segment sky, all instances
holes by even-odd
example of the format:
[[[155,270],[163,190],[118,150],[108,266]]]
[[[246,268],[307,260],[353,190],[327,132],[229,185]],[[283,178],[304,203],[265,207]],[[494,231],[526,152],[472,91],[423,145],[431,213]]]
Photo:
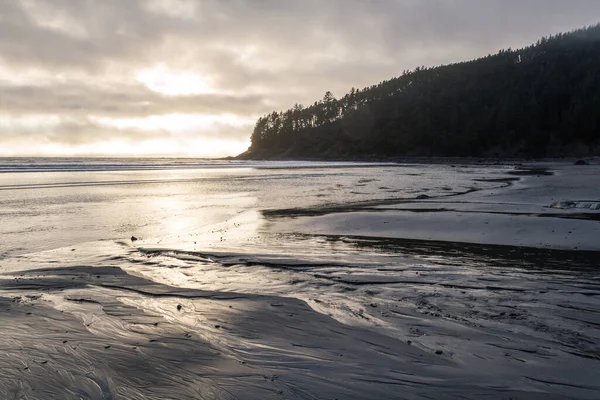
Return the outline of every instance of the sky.
[[[255,119],[271,111],[289,109],[294,103],[311,104],[329,90],[342,97],[352,87],[362,88],[401,74],[403,70],[467,60],[494,53],[503,48],[518,48],[532,43],[544,36],[600,22],[600,0],[591,0],[0,0],[0,156],[166,156],[219,157],[239,154],[247,148]]]

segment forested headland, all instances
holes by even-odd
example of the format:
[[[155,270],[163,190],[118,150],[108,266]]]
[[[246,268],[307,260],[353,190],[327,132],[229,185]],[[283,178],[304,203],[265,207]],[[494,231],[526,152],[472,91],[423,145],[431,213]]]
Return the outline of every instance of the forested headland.
[[[404,71],[401,76],[361,89],[353,88],[340,99],[328,91],[321,100],[310,106],[296,105],[289,110],[271,113],[258,120],[252,133],[250,149],[238,157],[246,159],[335,159],[407,157],[552,157],[600,155],[600,24],[594,26],[541,39],[533,45],[517,50],[508,49],[471,61],[429,68],[419,67],[412,71]]]

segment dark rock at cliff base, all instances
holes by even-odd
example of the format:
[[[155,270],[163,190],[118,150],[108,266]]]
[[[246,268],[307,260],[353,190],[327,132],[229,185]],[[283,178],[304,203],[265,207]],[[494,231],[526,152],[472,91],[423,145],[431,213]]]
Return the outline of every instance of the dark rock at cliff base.
[[[574,165],[578,166],[589,165],[589,163],[584,160],[579,160],[575,162]]]
[[[422,195],[417,196],[416,199],[420,200],[429,199],[430,197],[430,196],[422,194]]]

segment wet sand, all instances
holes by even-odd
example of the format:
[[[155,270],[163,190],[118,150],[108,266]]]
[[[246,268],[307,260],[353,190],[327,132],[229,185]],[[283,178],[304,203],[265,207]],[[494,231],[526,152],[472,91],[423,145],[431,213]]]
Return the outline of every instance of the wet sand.
[[[594,206],[600,199],[594,179],[599,175],[596,165],[578,169],[560,164],[547,169],[553,174],[523,174],[491,188],[417,199],[370,201],[326,206],[248,211],[196,231],[162,238],[97,242],[1,259],[0,292],[0,397],[10,399],[165,399],[423,399],[428,398],[597,399],[600,392],[600,239]]]

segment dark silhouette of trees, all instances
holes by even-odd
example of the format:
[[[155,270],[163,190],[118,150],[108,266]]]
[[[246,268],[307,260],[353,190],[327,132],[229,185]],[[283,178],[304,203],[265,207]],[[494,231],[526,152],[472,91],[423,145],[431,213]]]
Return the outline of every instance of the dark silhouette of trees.
[[[287,111],[271,113],[259,119],[252,134],[252,145],[242,158],[335,158],[411,156],[482,156],[505,157],[512,156],[531,157],[597,154],[600,149],[600,24],[594,26],[541,39],[533,45],[519,50],[508,49],[476,60],[431,68],[419,67],[412,71],[404,71],[400,76],[363,89],[352,89],[339,100],[328,90],[322,100],[307,107],[297,104]]]

